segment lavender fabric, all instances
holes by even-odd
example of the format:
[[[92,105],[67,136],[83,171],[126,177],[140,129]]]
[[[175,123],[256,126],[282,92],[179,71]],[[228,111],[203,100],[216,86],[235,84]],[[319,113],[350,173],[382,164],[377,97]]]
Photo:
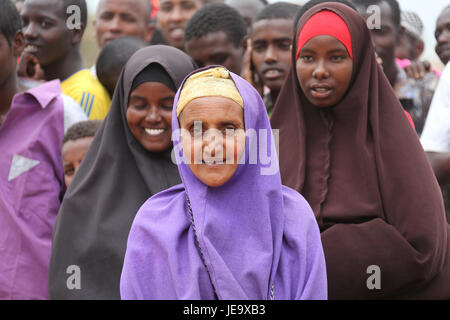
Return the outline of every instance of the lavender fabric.
[[[52,230],[65,189],[61,153],[61,144],[64,132],[64,109],[59,80],[54,80],[15,96],[4,123],[0,128],[0,299],[48,299],[48,271],[50,256]]]
[[[121,299],[271,299],[327,299],[327,285],[325,263],[319,230],[311,208],[301,195],[281,183],[277,157],[273,157],[271,165],[275,167],[275,174],[262,175],[260,170],[269,168],[270,164],[264,165],[260,159],[252,165],[248,150],[256,150],[263,139],[271,149],[266,154],[275,153],[273,138],[269,121],[263,102],[256,90],[239,76],[230,73],[244,101],[244,118],[246,129],[266,130],[260,139],[246,139],[245,164],[239,164],[234,176],[221,187],[208,187],[195,177],[187,164],[181,162],[183,156],[179,136],[174,135],[174,150],[179,163],[178,167],[183,183],[153,196],[140,209],[133,223],[129,237],[121,279]],[[175,131],[179,126],[174,106],[172,125]],[[187,205],[187,197],[192,207],[192,218]],[[176,106],[180,93],[179,89],[174,104]]]

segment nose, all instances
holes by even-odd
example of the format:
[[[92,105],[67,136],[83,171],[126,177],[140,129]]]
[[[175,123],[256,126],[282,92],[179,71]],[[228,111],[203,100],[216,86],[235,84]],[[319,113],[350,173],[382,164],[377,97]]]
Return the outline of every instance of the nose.
[[[323,60],[319,60],[313,72],[312,76],[317,79],[324,79],[329,77],[329,72],[327,69]]]
[[[203,145],[204,155],[212,157],[216,157],[216,153],[218,157],[223,157],[223,144],[224,140],[222,136],[222,133],[218,130],[210,129],[205,132],[205,135],[203,140],[204,144]]]
[[[23,28],[24,37],[28,40],[34,40],[38,38],[38,34],[35,25],[35,23],[31,22],[27,25],[27,26]]]
[[[181,10],[180,6],[175,6],[171,12],[170,16],[170,20],[173,22],[181,22],[183,19],[182,8]]]
[[[149,123],[155,124],[161,121],[162,117],[157,106],[154,106],[150,107],[149,111],[146,116],[145,120]]]
[[[119,16],[117,15],[110,21],[109,26],[109,31],[113,33],[121,33],[121,21]]]
[[[277,58],[275,54],[275,49],[273,45],[269,45],[266,52],[264,59],[264,62],[268,64],[276,63],[277,62]]]

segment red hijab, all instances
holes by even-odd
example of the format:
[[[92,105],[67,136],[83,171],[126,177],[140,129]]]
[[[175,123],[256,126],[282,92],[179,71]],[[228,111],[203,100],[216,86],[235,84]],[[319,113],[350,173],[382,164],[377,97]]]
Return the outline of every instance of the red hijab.
[[[341,18],[349,30],[353,63],[352,78],[346,94],[338,104],[329,108],[317,108],[307,100],[300,87],[296,72],[297,49],[292,51],[292,67],[276,103],[271,120],[273,129],[280,129],[280,167],[283,184],[299,191],[309,202],[319,223],[327,265],[329,295],[330,299],[345,298],[361,299],[372,298],[450,298],[450,270],[448,266],[448,231],[440,189],[416,134],[404,114],[403,109],[376,59],[369,31],[364,20],[357,12],[343,4],[327,2],[317,5],[306,12],[299,20],[293,42],[293,48],[298,48],[297,42],[304,41],[303,31],[317,13],[327,10]],[[373,264],[381,267],[381,290],[369,290],[367,286],[367,268]],[[326,34],[331,35],[336,31],[332,28]]]

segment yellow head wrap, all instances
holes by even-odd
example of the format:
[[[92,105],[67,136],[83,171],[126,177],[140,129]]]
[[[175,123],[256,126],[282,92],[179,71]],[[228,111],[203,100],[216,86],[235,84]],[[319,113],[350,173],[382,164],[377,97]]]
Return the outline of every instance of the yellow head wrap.
[[[232,99],[243,108],[244,104],[243,100],[228,72],[224,67],[216,67],[194,74],[187,79],[181,91],[177,106],[177,118],[189,102],[197,98],[212,96],[219,96]]]

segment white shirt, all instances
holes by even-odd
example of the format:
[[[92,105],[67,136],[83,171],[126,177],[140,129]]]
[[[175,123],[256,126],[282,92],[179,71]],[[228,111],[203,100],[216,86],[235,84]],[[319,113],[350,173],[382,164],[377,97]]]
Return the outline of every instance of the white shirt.
[[[66,95],[62,94],[63,101],[64,107],[64,133],[66,133],[69,128],[75,123],[88,120],[88,118],[85,113],[77,102],[72,98]]]
[[[421,137],[421,142],[425,151],[430,152],[443,152],[450,153],[450,61],[446,66],[442,74],[437,88],[435,92]]]

